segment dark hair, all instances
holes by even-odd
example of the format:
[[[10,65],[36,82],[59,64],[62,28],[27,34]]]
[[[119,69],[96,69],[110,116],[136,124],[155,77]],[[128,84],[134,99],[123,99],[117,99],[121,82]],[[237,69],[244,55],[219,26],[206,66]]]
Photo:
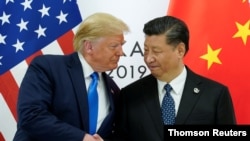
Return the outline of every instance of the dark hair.
[[[165,34],[166,38],[166,43],[172,45],[176,46],[177,45],[181,42],[182,42],[185,44],[185,48],[186,50],[185,54],[188,52],[189,48],[189,31],[187,26],[184,21],[172,16],[162,16],[164,17],[159,17],[152,20],[148,22],[144,25],[143,31],[147,36],[156,35]]]

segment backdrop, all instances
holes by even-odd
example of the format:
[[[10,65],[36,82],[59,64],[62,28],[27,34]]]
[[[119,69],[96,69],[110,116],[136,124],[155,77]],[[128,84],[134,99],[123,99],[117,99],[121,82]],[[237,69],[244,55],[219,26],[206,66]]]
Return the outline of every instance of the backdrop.
[[[17,115],[16,112],[16,105],[19,87],[29,63],[36,56],[42,54],[67,54],[73,52],[72,39],[79,23],[87,16],[96,12],[105,12],[113,14],[126,22],[132,31],[125,36],[127,42],[124,47],[125,56],[121,57],[118,68],[107,73],[116,81],[121,88],[132,82],[150,73],[143,61],[143,48],[144,36],[142,30],[144,23],[154,18],[168,14],[179,17],[185,21],[189,26],[191,35],[190,44],[190,50],[185,59],[185,63],[196,72],[227,85],[231,92],[235,108],[238,124],[250,124],[250,105],[248,101],[250,100],[250,84],[248,81],[250,78],[249,67],[250,37],[250,8],[248,0],[188,0],[184,1],[160,0],[64,0],[55,1],[47,0],[40,1],[24,0],[18,1],[10,0],[2,0],[0,3],[0,101],[0,141],[12,141],[16,128]]]

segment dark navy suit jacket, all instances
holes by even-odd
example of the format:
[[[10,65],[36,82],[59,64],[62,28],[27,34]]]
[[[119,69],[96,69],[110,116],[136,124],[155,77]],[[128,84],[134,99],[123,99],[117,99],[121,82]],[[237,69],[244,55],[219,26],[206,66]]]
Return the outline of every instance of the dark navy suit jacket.
[[[117,141],[164,141],[164,125],[162,120],[156,77],[155,79],[151,74],[129,85],[121,90],[121,111],[120,120],[117,127]],[[187,69],[187,76],[183,92],[178,111],[175,124],[178,125],[225,125],[227,124],[232,125],[236,124],[234,110],[232,102],[228,88],[225,86],[212,80],[210,80],[195,73],[186,67]]]
[[[32,61],[22,82],[20,88],[18,100],[18,125],[16,134],[13,141],[82,141],[85,131],[88,131],[89,123],[87,93],[82,67],[80,61],[76,52],[67,56],[59,55],[45,55],[37,57]],[[106,91],[110,102],[110,106],[109,110],[110,112],[102,124],[97,133],[104,139],[109,139],[113,131],[113,124],[114,126],[116,100],[120,90],[114,82],[106,73],[102,73],[106,87]]]

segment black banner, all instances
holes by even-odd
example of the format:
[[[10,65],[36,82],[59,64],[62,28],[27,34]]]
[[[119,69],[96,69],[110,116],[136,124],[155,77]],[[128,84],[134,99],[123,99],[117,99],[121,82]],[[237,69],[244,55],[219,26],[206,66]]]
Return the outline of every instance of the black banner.
[[[250,131],[250,125],[213,125],[215,126],[209,125],[176,125],[172,126],[165,126],[164,129],[164,135],[165,141],[166,141],[168,137],[185,137],[192,136],[190,137],[196,136],[201,137],[205,136],[204,137],[210,136],[208,137],[249,137]]]

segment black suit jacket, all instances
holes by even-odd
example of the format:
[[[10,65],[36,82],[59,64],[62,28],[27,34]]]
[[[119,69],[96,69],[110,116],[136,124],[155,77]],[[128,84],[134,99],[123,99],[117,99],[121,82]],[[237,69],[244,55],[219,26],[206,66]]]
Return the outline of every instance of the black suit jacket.
[[[18,102],[18,126],[14,141],[70,141],[68,140],[77,141],[82,141],[85,131],[88,131],[89,126],[87,92],[81,64],[77,54],[77,52],[66,56],[58,55],[45,55],[37,57],[32,61],[22,82],[19,93]],[[98,134],[105,139],[109,138],[113,131],[115,112],[115,100],[117,97],[120,90],[111,78],[106,73],[102,73],[108,96],[110,103],[110,112],[102,124],[98,131]]]
[[[127,86],[121,90],[121,112],[120,119],[117,130],[116,135],[118,136],[117,141],[163,141],[164,139],[164,125],[162,120],[157,86],[157,82],[156,78],[151,75],[149,75]],[[186,67],[187,69],[187,76],[178,112],[176,118],[176,125],[204,125],[227,124],[235,124],[235,117],[231,99],[229,91],[227,87],[223,85],[196,74]],[[198,88],[199,92],[194,91],[195,88]]]

